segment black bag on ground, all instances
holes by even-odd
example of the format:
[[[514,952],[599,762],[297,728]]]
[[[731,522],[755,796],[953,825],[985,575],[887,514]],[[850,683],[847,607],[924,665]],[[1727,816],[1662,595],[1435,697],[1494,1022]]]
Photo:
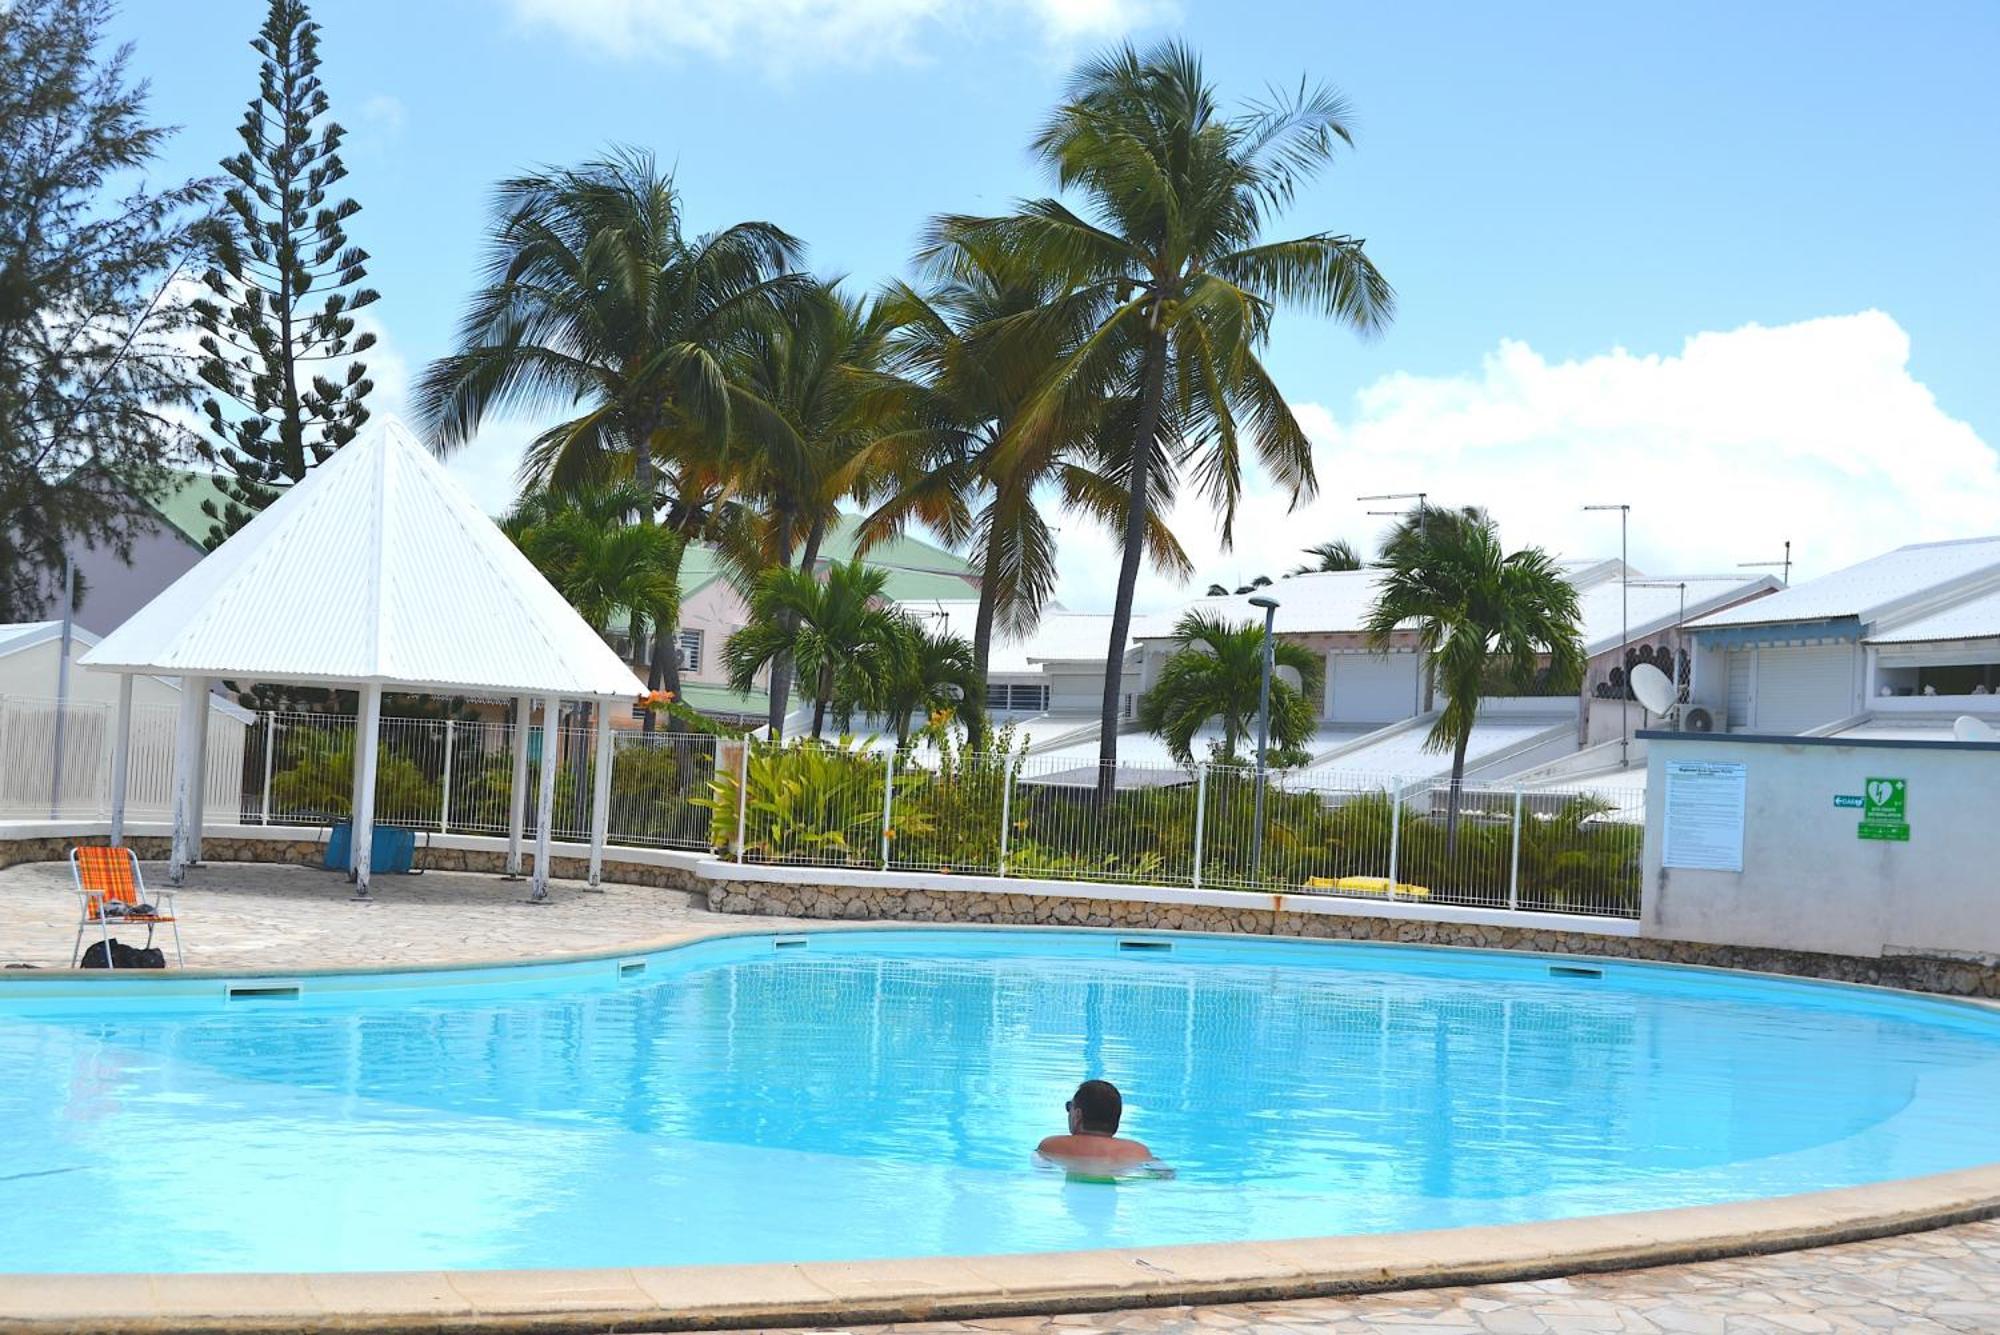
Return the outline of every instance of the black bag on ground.
[[[82,968],[147,969],[164,969],[164,949],[156,947],[138,948],[127,946],[114,938],[109,941],[109,961],[107,966],[106,942],[98,941],[87,947],[80,963]]]

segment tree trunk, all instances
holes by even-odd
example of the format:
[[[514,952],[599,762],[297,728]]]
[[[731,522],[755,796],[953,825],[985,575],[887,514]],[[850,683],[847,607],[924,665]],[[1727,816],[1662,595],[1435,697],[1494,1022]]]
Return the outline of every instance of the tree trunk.
[[[1448,860],[1455,856],[1464,771],[1470,733],[1469,727],[1459,734],[1454,743],[1452,772],[1449,783],[1447,808],[1446,855]]]
[[[997,606],[997,590],[991,576],[999,543],[997,522],[988,536],[974,629],[973,646],[974,663],[970,697],[963,703],[961,711],[967,730],[966,748],[969,753],[983,750],[988,732],[987,678]]]
[[[1127,646],[1138,573],[1144,549],[1149,503],[1147,488],[1151,453],[1161,414],[1166,366],[1165,338],[1157,327],[1159,308],[1156,301],[1151,317],[1155,324],[1147,339],[1139,418],[1134,440],[1124,544],[1109,639],[1101,708],[1097,799],[1100,805],[1108,804],[1116,785],[1117,733],[1120,720],[1124,654]]]
[[[650,447],[650,437],[657,423],[657,414],[643,414],[634,421],[632,438],[634,478],[644,495],[638,522],[649,527],[655,524],[655,469]],[[663,689],[671,690],[678,700],[680,692],[678,658],[673,649],[677,636],[677,626],[662,622],[654,626],[654,640],[648,668],[647,683],[649,691]],[[649,708],[641,719],[643,735],[650,735],[656,730],[656,715]]]
[[[816,683],[814,710],[811,736],[816,741],[821,740],[825,717],[831,693],[831,686],[828,669],[822,668]]]
[[[773,738],[778,735],[787,712],[792,683],[792,662],[788,653],[774,660],[770,682],[768,720]],[[804,549],[800,559],[800,569],[810,573],[815,569],[825,530],[824,520],[816,522],[809,528]],[[790,522],[787,518],[781,526],[780,566],[788,566],[790,561]],[[788,616],[784,624],[788,633],[796,629],[796,620]]]

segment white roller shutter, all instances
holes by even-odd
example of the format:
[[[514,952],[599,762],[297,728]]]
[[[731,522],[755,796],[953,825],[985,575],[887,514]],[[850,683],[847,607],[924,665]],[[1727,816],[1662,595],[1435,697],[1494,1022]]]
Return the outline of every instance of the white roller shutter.
[[[1752,725],[1752,697],[1755,650],[1731,650],[1726,654],[1727,676],[1726,727],[1733,729],[1749,729]]]
[[[1337,722],[1360,723],[1388,723],[1415,716],[1419,658],[1416,654],[1377,655],[1365,654],[1331,654],[1328,661],[1328,719]]]
[[[1857,646],[1842,644],[1826,646],[1760,648],[1757,652],[1757,677],[1754,695],[1754,729],[1760,733],[1795,734],[1854,715],[1856,711],[1855,688]]]

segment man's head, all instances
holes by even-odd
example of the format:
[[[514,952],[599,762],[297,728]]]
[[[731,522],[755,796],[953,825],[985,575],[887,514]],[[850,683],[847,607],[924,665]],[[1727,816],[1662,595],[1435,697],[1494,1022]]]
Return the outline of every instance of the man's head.
[[[1071,1134],[1092,1133],[1111,1135],[1117,1132],[1122,1116],[1122,1098],[1117,1088],[1107,1081],[1093,1079],[1082,1082],[1067,1105]]]

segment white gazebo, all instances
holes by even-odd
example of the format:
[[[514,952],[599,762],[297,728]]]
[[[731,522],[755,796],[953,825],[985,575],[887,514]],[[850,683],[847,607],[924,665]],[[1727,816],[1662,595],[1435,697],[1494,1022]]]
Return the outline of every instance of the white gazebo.
[[[120,674],[111,791],[113,842],[122,842],[134,674],[182,677],[173,798],[172,878],[200,859],[209,689],[216,679],[352,688],[360,694],[353,795],[353,871],[361,897],[369,885],[381,702],[384,690],[511,698],[517,702],[507,870],[520,874],[531,707],[541,700],[543,737],[532,897],[546,895],[561,701],[597,703],[589,877],[598,882],[607,827],[612,757],[610,706],[632,700],[642,689],[632,672],[399,421],[385,418],[337,452],[96,646],[81,661],[88,667]]]

